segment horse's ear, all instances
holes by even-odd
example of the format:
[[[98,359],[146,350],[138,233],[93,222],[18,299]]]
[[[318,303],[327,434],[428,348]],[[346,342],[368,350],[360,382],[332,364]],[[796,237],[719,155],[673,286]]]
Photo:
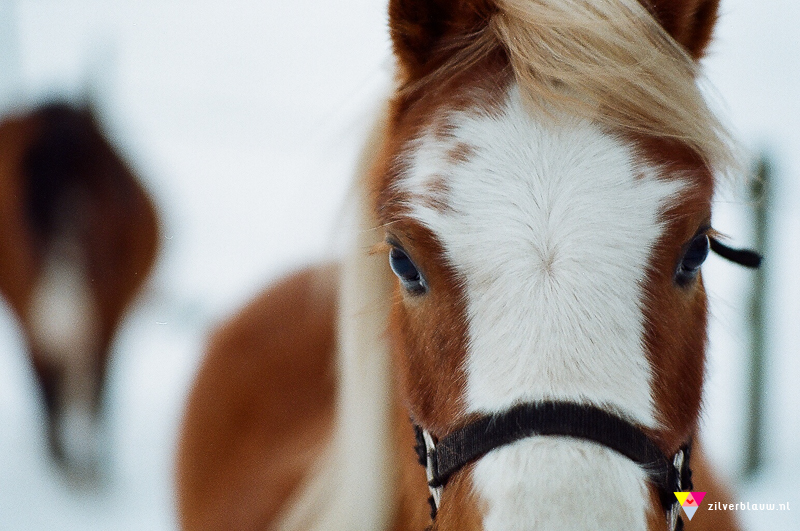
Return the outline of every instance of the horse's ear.
[[[711,39],[714,26],[717,20],[719,0],[642,0],[643,5],[650,9],[668,33],[687,50],[692,57],[697,60],[702,57]]]
[[[447,39],[466,35],[477,30],[486,19],[484,1],[446,0],[389,0],[389,28],[395,54],[407,75],[413,78],[424,71],[441,50],[441,44]]]

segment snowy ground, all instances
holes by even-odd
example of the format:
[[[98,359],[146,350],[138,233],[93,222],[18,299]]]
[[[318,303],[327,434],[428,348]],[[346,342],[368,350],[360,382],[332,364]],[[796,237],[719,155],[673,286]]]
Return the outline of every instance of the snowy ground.
[[[171,484],[174,438],[183,400],[208,328],[283,270],[336,252],[335,228],[359,141],[372,111],[388,83],[390,66],[383,0],[352,0],[347,3],[300,0],[278,3],[253,0],[116,0],[0,0],[0,67],[15,74],[0,78],[0,101],[34,101],[49,94],[93,92],[107,128],[140,173],[159,204],[164,220],[163,254],[157,273],[117,339],[108,404],[110,453],[106,482],[94,490],[78,489],[48,467],[41,437],[42,416],[15,323],[6,308],[0,304],[0,530],[175,530]],[[776,229],[767,260],[771,276],[768,380],[767,467],[756,480],[741,480],[746,344],[742,312],[750,274],[713,258],[704,269],[714,312],[705,431],[707,443],[720,467],[739,484],[741,502],[792,503],[791,513],[742,513],[752,530],[800,529],[800,396],[800,282],[793,273],[800,257],[800,105],[795,98],[800,92],[800,40],[794,28],[800,9],[794,0],[725,0],[717,43],[707,61],[709,77],[725,103],[721,107],[751,150],[769,149],[778,165],[779,190],[775,213]],[[714,225],[743,245],[749,243],[749,204],[743,193],[727,192],[718,202]],[[6,53],[16,41],[17,54]]]

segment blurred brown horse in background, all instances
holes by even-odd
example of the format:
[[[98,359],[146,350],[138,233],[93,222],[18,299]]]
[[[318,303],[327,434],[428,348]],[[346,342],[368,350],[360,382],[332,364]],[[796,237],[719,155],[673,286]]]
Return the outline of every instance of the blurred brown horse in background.
[[[7,117],[0,125],[0,291],[18,316],[46,408],[49,445],[54,460],[73,473],[87,473],[96,467],[101,448],[98,439],[98,419],[112,340],[123,316],[151,270],[157,254],[158,222],[155,207],[140,183],[103,134],[91,110],[53,102],[28,113]]]

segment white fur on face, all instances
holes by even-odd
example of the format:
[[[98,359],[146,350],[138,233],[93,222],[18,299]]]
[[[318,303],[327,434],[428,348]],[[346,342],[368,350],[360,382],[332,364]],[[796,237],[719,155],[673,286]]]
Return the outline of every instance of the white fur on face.
[[[47,254],[31,298],[29,309],[33,339],[37,347],[57,365],[74,366],[83,366],[91,363],[97,347],[97,322],[98,318],[95,300],[90,288],[88,275],[83,264],[66,253],[51,252]]]
[[[93,400],[100,382],[96,381],[96,362],[99,345],[99,310],[90,285],[90,279],[77,244],[68,238],[64,241],[57,241],[45,256],[41,273],[34,288],[28,310],[33,343],[41,356],[47,359],[49,365],[61,371],[63,380],[59,384],[56,398],[57,420],[57,435],[67,460],[75,471],[88,472],[97,462],[100,456],[101,446],[99,426],[93,412]]]
[[[598,405],[651,429],[657,425],[651,386],[651,370],[643,344],[643,289],[650,252],[665,228],[660,215],[686,184],[681,181],[659,179],[657,169],[638,162],[632,147],[587,121],[565,116],[537,122],[526,109],[514,88],[499,113],[453,113],[445,118],[453,127],[452,137],[443,139],[430,132],[415,141],[409,154],[409,167],[399,186],[411,195],[411,215],[438,236],[449,262],[464,280],[469,330],[468,352],[465,360],[467,413],[499,413],[520,402],[559,400]],[[563,438],[533,438],[493,451],[477,463],[472,479],[478,492],[487,502],[485,529],[644,529],[647,505],[644,471],[628,459],[593,443]],[[456,162],[447,154],[464,143],[472,149],[467,162]]]

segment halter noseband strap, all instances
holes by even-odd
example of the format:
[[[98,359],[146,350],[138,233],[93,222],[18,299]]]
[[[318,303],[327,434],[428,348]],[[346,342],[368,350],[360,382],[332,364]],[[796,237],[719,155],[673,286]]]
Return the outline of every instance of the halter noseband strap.
[[[689,465],[690,440],[672,458],[668,458],[642,430],[625,420],[594,406],[560,402],[544,402],[532,404],[522,404],[496,415],[482,417],[435,442],[426,431],[415,425],[417,440],[417,451],[421,464],[427,467],[433,517],[438,509],[441,490],[452,475],[467,464],[478,459],[492,450],[531,436],[565,436],[592,441],[614,450],[642,466],[657,490],[671,530],[679,530],[683,527],[674,493],[691,487],[691,473]]]

